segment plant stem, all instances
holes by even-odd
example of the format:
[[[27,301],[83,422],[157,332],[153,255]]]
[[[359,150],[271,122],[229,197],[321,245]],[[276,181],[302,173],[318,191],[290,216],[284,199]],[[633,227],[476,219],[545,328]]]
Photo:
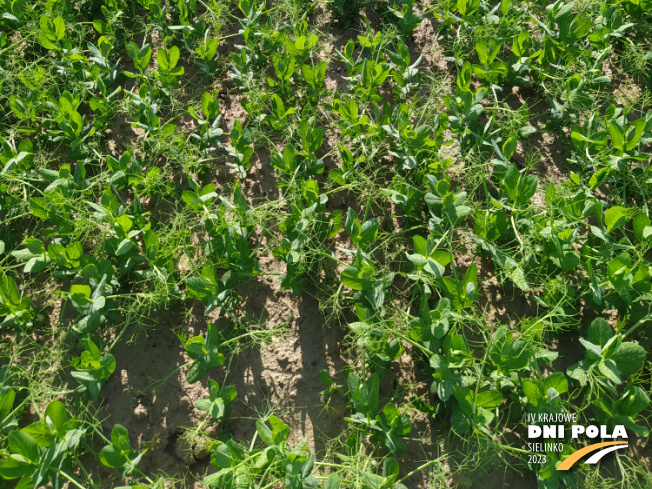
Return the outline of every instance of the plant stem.
[[[431,460],[425,463],[413,470],[397,481],[396,480],[396,484],[400,483],[419,472],[424,469],[439,462],[441,458],[436,458],[438,459]]]
[[[111,344],[108,350],[110,352],[116,345],[124,333],[131,322],[131,314],[128,313],[126,318],[125,323],[122,329],[115,339]]]
[[[75,479],[71,476],[69,475],[65,472],[61,470],[59,470],[59,474],[69,481],[70,482],[79,489],[87,489],[86,487],[82,485]]]
[[[645,322],[650,321],[651,318],[652,320],[652,314],[648,314],[648,315],[641,319],[639,321],[623,334],[623,339],[632,333]]]

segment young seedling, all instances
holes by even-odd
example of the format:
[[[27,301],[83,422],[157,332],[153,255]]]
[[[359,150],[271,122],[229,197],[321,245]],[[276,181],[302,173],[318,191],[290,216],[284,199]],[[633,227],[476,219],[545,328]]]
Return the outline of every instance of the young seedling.
[[[114,356],[108,352],[102,354],[96,344],[87,338],[84,340],[85,350],[77,361],[75,366],[76,370],[70,373],[81,385],[81,391],[88,391],[94,401],[98,400],[101,387],[115,370],[116,366],[116,361]]]

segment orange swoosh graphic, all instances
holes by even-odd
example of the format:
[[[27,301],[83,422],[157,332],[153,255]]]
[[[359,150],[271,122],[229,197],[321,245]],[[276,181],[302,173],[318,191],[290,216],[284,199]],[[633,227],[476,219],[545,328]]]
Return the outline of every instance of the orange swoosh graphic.
[[[568,470],[581,458],[585,455],[589,453],[597,450],[604,447],[615,445],[627,445],[627,442],[619,441],[615,441],[611,442],[604,442],[590,445],[583,448],[577,451],[568,457],[558,466],[556,470]]]

